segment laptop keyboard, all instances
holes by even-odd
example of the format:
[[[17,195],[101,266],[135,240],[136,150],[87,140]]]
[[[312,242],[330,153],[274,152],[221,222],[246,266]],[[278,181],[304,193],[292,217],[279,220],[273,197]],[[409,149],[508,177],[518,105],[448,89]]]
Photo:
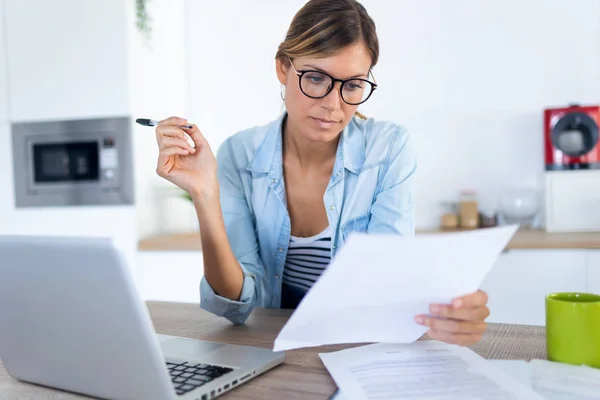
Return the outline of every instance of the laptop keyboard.
[[[182,395],[203,385],[232,371],[234,369],[206,364],[198,364],[185,362],[179,363],[167,362],[166,364],[177,394]]]

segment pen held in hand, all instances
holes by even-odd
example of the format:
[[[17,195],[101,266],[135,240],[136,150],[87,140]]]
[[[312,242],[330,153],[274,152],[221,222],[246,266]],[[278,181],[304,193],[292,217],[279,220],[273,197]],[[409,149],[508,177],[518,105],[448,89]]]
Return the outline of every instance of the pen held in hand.
[[[150,119],[139,118],[137,119],[136,120],[136,124],[137,123],[144,126],[157,126],[159,123],[159,121]],[[181,126],[183,128],[187,129],[191,129],[192,127],[190,124]]]

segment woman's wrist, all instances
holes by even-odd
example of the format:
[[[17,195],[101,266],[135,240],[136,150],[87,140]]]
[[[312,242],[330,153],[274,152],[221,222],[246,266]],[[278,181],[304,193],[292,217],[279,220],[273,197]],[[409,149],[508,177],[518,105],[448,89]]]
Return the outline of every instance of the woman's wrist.
[[[208,217],[216,215],[220,213],[221,209],[219,188],[218,186],[209,190],[205,189],[201,191],[190,194],[193,203],[196,210],[197,215],[199,219],[205,219]]]
[[[209,205],[215,202],[220,201],[219,197],[219,186],[217,180],[213,184],[207,185],[203,185],[203,187],[195,190],[188,191],[193,203],[196,207],[200,206]]]

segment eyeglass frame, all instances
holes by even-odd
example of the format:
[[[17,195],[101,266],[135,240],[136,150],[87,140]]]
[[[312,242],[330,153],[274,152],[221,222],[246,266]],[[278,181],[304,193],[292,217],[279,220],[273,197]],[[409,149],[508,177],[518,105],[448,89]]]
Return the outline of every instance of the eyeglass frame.
[[[367,79],[362,78],[338,79],[323,71],[319,70],[308,70],[298,71],[294,65],[290,57],[288,55],[288,59],[290,62],[290,64],[299,78],[299,87],[302,93],[306,96],[313,99],[320,99],[324,98],[329,95],[335,86],[336,82],[341,82],[339,91],[340,97],[345,104],[352,105],[357,105],[364,104],[372,95],[378,86],[376,82],[372,82]],[[332,83],[330,87],[323,96],[317,97],[311,96],[305,93],[302,87],[301,81],[303,75],[310,72],[314,72],[324,74],[332,80]],[[342,90],[345,83],[353,80],[360,80],[369,83],[372,87],[371,91],[366,99],[359,103],[348,103],[344,98],[342,94]],[[376,81],[371,69],[368,73],[372,76],[374,81]]]

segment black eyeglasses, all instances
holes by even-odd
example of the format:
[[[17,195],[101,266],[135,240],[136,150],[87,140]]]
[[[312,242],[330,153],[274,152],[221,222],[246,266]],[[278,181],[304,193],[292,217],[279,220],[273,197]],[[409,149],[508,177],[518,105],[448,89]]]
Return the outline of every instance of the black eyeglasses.
[[[377,87],[377,84],[366,79],[354,78],[345,80],[337,79],[324,72],[315,70],[308,70],[298,71],[294,66],[290,58],[290,63],[299,78],[299,85],[302,92],[305,96],[315,99],[325,98],[332,90],[336,82],[341,82],[340,94],[343,101],[350,105],[358,105],[367,101]],[[370,75],[374,77],[370,70]]]

